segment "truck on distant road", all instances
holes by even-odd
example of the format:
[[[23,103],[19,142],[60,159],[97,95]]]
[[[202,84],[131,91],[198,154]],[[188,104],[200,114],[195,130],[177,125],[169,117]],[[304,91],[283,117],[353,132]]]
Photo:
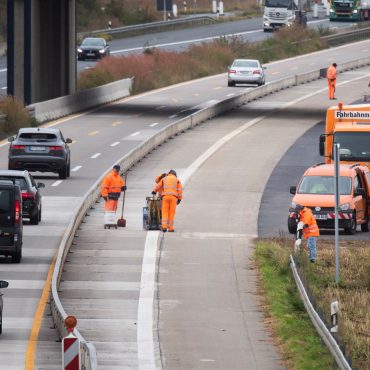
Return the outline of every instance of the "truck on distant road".
[[[370,1],[368,0],[335,0],[330,2],[329,17],[330,21],[339,21],[343,20],[354,21],[360,21],[364,20],[369,19]]]
[[[284,26],[290,26],[293,24],[295,17],[295,11],[298,10],[297,2],[290,0],[265,0],[264,8],[263,21],[263,29],[265,32],[274,30],[280,28]]]
[[[339,152],[340,158],[340,163],[347,164],[352,164],[359,163],[370,168],[370,104],[350,105],[344,105],[340,102],[338,105],[328,108],[326,116],[326,126],[325,133],[320,135],[319,148],[320,155],[325,156],[325,163],[334,163],[333,150],[334,143],[340,143],[340,148]]]

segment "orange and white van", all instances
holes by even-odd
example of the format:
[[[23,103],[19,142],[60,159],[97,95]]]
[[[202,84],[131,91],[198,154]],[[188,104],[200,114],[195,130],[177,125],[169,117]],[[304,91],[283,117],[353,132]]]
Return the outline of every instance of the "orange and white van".
[[[299,204],[312,209],[315,218],[320,229],[333,229],[335,224],[335,197],[334,192],[335,180],[335,165],[331,164],[319,163],[306,170],[300,181],[298,186],[291,186],[290,193],[294,195],[289,211],[288,222],[288,229],[290,233],[296,233],[297,218],[296,205]],[[347,234],[355,234],[358,224],[363,232],[369,232],[370,202],[370,192],[369,171],[368,167],[357,164],[340,164],[339,169],[339,181],[340,203],[339,211],[338,215],[339,219],[339,227],[344,229]]]

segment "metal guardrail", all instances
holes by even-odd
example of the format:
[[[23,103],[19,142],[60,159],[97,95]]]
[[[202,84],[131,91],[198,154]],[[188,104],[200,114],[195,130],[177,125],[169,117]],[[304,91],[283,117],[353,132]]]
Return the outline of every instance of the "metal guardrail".
[[[88,32],[82,32],[78,34],[78,39],[88,36],[95,36],[101,34],[107,34],[117,39],[122,38],[149,33],[156,32],[172,31],[175,30],[193,26],[201,26],[206,25],[213,24],[217,22],[213,17],[207,16],[196,16],[192,17],[189,17],[165,21],[161,21],[141,24],[109,29],[110,28]]]
[[[341,45],[352,42],[364,40],[370,38],[370,27],[365,28],[341,33],[321,37],[322,40],[326,41],[329,46],[332,47]]]
[[[308,72],[282,79],[226,99],[175,122],[164,128],[146,141],[142,143],[137,147],[133,149],[119,160],[123,173],[153,150],[170,138],[197,125],[223,113],[239,107],[264,96],[280,91],[280,90],[315,80],[320,79],[320,69]],[[88,212],[94,205],[100,197],[100,184],[104,177],[111,169],[110,165],[106,172],[93,184],[80,203],[78,209],[72,217],[63,236],[59,249],[52,280],[50,305],[55,325],[58,330],[61,337],[66,336],[66,330],[64,326],[64,320],[67,315],[61,303],[58,295],[58,291],[63,271],[63,267],[77,230],[83,219]],[[85,364],[83,370],[98,370],[98,366],[95,347],[86,341],[79,332],[75,328],[75,335],[79,337],[81,341],[83,362]],[[338,72],[359,68],[370,64],[370,57],[367,57],[344,63],[338,67]]]
[[[290,264],[297,287],[307,312],[310,318],[318,333],[330,351],[336,363],[341,370],[350,370],[352,369],[348,362],[337,343],[315,310],[307,294],[303,284],[297,271],[294,259],[290,254]]]

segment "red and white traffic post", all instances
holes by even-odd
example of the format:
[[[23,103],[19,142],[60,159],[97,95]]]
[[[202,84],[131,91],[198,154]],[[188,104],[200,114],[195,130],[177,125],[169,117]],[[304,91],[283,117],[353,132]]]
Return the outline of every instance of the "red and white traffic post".
[[[69,316],[65,319],[64,323],[69,333],[69,335],[63,338],[62,343],[63,368],[63,370],[81,370],[80,351],[80,340],[72,333],[77,324],[77,319],[73,316]]]

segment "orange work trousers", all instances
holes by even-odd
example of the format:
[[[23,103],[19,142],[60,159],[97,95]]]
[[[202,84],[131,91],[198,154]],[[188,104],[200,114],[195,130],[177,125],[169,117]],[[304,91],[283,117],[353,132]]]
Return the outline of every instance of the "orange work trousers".
[[[108,212],[116,212],[118,204],[118,200],[116,200],[108,199],[105,203],[105,211]]]
[[[335,97],[335,92],[336,80],[334,79],[328,79],[328,86],[329,90],[328,91],[329,99],[334,99]]]
[[[162,197],[162,229],[174,230],[174,220],[177,204],[177,197],[176,197],[172,195],[166,195]]]

